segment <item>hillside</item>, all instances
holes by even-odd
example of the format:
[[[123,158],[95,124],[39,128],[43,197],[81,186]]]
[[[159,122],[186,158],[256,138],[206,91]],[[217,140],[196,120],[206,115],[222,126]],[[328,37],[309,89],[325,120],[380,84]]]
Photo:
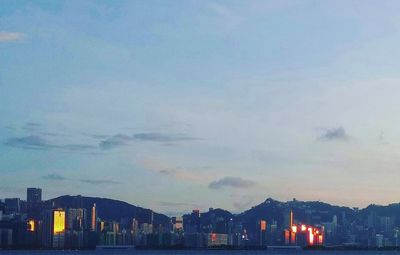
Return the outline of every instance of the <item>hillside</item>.
[[[139,222],[150,222],[151,216],[151,210],[133,205],[125,202],[106,198],[70,196],[66,195],[67,196],[62,196],[46,201],[50,206],[53,202],[56,207],[66,208],[83,207],[90,213],[93,205],[95,202],[97,209],[99,218],[109,221],[119,221],[123,218],[135,218],[139,220]],[[154,224],[161,224],[165,225],[169,222],[169,218],[162,214],[154,213]]]

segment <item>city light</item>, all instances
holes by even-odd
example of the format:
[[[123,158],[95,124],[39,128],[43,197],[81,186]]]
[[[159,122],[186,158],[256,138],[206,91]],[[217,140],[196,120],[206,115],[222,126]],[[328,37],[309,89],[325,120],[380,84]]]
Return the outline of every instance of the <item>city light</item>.
[[[265,231],[267,227],[267,222],[265,220],[261,220],[260,223],[260,225],[261,231]]]
[[[27,228],[28,231],[33,232],[35,231],[35,221],[31,219],[31,220],[28,221]]]
[[[59,210],[55,210],[53,213],[54,220],[53,221],[53,233],[56,234],[61,233],[65,231],[65,211]]]

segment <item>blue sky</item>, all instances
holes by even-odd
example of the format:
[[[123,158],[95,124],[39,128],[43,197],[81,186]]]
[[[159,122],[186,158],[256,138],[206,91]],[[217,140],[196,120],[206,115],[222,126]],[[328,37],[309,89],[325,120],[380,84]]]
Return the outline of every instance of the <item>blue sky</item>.
[[[197,208],[220,207],[234,211],[241,211],[269,197],[281,199],[321,200],[341,205],[364,206],[368,204],[398,202],[400,152],[399,110],[400,8],[399,1],[112,1],[4,1],[0,5],[0,183],[1,197],[24,196],[27,185],[43,187],[45,199],[65,194],[77,194],[114,198],[168,213],[177,213]]]

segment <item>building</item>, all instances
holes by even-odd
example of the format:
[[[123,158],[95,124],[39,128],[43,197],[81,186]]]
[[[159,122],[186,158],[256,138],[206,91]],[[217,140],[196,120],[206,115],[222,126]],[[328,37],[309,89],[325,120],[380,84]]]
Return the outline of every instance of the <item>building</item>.
[[[266,239],[267,223],[265,220],[259,220],[258,223],[257,241],[257,245],[261,247],[262,247],[266,246],[267,242],[266,244],[267,237]]]
[[[183,217],[172,217],[173,231],[174,232],[183,232]]]
[[[5,214],[16,214],[20,213],[21,209],[21,203],[20,198],[6,198],[5,201]]]
[[[36,218],[36,220],[39,216],[41,211],[42,197],[42,190],[39,188],[27,188],[27,212],[29,217],[32,218]]]
[[[27,188],[27,203],[29,204],[40,203],[42,200],[42,190],[39,188]]]
[[[53,243],[52,247],[55,248],[64,248],[65,242],[65,233],[66,227],[65,229],[66,221],[66,215],[64,210],[54,210],[53,213]]]
[[[46,248],[52,248],[63,249],[65,246],[66,221],[66,214],[65,210],[61,209],[51,209],[45,211],[43,217],[42,245]]]
[[[96,204],[93,204],[91,217],[91,230],[95,232],[97,232],[97,211]]]
[[[71,208],[67,210],[67,215],[66,220],[67,218],[66,228],[69,230],[78,231],[82,231],[85,229],[86,223],[86,210],[83,208]]]
[[[216,247],[227,246],[228,244],[228,235],[226,234],[211,233],[207,234],[207,247]]]

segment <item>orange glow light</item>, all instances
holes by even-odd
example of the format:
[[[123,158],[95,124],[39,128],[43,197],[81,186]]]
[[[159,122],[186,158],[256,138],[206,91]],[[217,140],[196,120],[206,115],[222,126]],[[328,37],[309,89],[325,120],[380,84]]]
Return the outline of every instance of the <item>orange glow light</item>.
[[[267,222],[265,220],[261,220],[260,223],[260,225],[261,231],[265,231],[267,227]]]
[[[57,210],[53,212],[54,219],[53,222],[53,233],[56,234],[63,232],[64,232],[65,228],[65,211]]]
[[[323,236],[321,235],[319,235],[318,239],[319,237],[319,244],[322,244],[323,242]]]
[[[34,232],[35,230],[35,224],[34,220],[29,220],[28,223],[27,230],[31,232]]]
[[[211,236],[211,241],[214,242],[217,240],[217,234],[216,233],[212,233]]]
[[[306,231],[307,228],[306,225],[301,225],[301,230],[302,232]]]
[[[314,236],[312,230],[312,228],[308,228],[309,234],[309,245],[313,245],[314,243]]]

